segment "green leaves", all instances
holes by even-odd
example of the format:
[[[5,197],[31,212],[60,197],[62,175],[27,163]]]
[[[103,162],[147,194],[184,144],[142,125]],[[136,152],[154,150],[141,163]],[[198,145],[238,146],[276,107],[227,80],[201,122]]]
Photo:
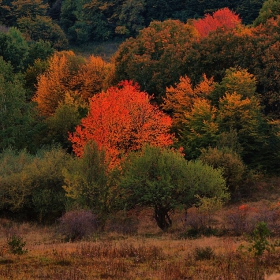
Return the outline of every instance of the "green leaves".
[[[146,146],[143,150],[137,153],[132,153],[128,158],[122,167],[123,173],[120,183],[120,187],[124,193],[123,197],[125,197],[129,206],[133,207],[136,205],[144,205],[154,207],[155,211],[155,215],[158,226],[164,230],[171,225],[171,220],[169,216],[169,211],[174,209],[180,205],[188,207],[195,203],[197,199],[196,195],[211,197],[217,196],[223,200],[228,198],[226,186],[220,170],[216,169],[204,164],[200,161],[188,162],[184,159],[183,155],[176,151],[157,147]]]

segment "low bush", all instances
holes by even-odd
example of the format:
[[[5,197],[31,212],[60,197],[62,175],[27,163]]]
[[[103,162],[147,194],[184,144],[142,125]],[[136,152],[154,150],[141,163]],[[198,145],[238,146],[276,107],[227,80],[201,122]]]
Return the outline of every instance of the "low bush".
[[[97,231],[98,227],[98,223],[97,216],[92,213],[91,211],[87,210],[72,210],[74,211],[67,212],[59,219],[58,230],[59,233],[66,237],[66,239],[70,241],[79,240]]]
[[[26,244],[22,237],[14,235],[15,236],[10,237],[7,242],[9,249],[9,251],[13,254],[18,255],[22,255],[28,252],[28,250],[24,248]]]
[[[109,220],[108,223],[108,231],[114,232],[122,234],[136,234],[138,230],[139,221],[138,221],[137,217],[129,216],[124,216],[115,217]]]
[[[213,249],[211,247],[207,246],[208,247],[201,248],[197,247],[196,249],[195,247],[195,251],[194,256],[195,254],[195,260],[209,260],[215,257],[215,255]]]

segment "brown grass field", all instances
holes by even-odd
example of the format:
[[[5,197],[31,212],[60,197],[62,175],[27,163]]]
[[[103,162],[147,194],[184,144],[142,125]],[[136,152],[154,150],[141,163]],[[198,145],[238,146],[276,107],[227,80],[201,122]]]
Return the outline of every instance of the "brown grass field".
[[[167,233],[161,232],[156,226],[152,218],[152,213],[147,209],[142,211],[143,217],[135,234],[128,235],[106,231],[102,233],[97,233],[82,240],[73,242],[65,242],[57,232],[54,226],[44,227],[27,223],[13,223],[4,219],[0,220],[0,279],[62,279],[66,280],[91,279],[137,279],[141,280],[148,279],[162,280],[189,279],[222,279],[226,280],[243,279],[280,279],[277,275],[280,271],[280,246],[269,252],[264,252],[260,257],[256,257],[246,249],[247,244],[246,237],[240,236],[225,235],[220,237],[213,236],[194,239],[179,238],[182,229],[179,218],[174,217],[174,228]],[[13,254],[9,249],[7,238],[12,235],[20,236],[27,243],[23,248],[28,251],[21,255]],[[245,246],[243,250],[239,250],[241,243]]]
[[[132,213],[132,217],[137,217],[139,222],[137,228],[133,233],[125,234],[106,229],[102,232],[97,232],[81,240],[70,242],[65,240],[64,236],[58,233],[56,226],[41,226],[30,223],[17,223],[0,217],[0,280],[10,279],[17,280],[47,279],[74,280],[92,279],[137,280],[175,280],[179,279],[208,280],[255,280],[259,279],[270,280],[280,280],[280,242],[274,243],[280,239],[280,202],[279,181],[273,183],[259,184],[254,195],[249,200],[229,205],[214,214],[212,218],[214,227],[223,228],[227,226],[224,218],[228,213],[233,214],[237,217],[235,227],[239,227],[242,220],[246,218],[248,221],[258,213],[273,214],[274,219],[271,225],[275,233],[265,240],[270,244],[277,244],[270,250],[265,250],[259,257],[249,250],[252,245],[245,234],[236,235],[231,231],[215,236],[201,236],[195,239],[187,238],[185,234],[186,230],[183,220],[183,212],[172,213],[173,227],[167,232],[163,232],[156,226],[151,209],[144,208]],[[8,243],[10,236],[20,236],[25,243],[23,247],[24,254],[18,255],[11,251]],[[111,219],[116,222],[120,217],[116,216]],[[247,208],[242,207],[246,204]]]

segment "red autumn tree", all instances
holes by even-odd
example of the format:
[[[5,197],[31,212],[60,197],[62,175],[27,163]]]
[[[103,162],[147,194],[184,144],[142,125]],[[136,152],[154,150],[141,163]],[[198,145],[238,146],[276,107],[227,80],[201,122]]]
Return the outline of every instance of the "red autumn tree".
[[[210,14],[206,14],[204,18],[194,21],[194,25],[197,30],[201,36],[202,37],[203,37],[207,36],[209,32],[214,31],[218,28],[222,28],[231,29],[236,27],[237,25],[241,23],[241,20],[238,15],[233,12],[229,9],[228,8],[224,8],[218,10],[211,15]]]
[[[88,115],[81,121],[81,125],[77,126],[75,131],[69,138],[73,145],[73,149],[77,156],[82,156],[85,145],[91,140],[95,141],[100,149],[102,146],[106,152],[108,160],[111,159],[111,166],[117,165],[122,155],[126,155],[130,151],[139,150],[143,144],[148,143],[151,145],[164,147],[172,144],[174,140],[174,136],[169,133],[171,125],[171,118],[159,110],[160,109],[150,103],[150,98],[147,93],[141,91],[138,85],[128,81],[123,81],[116,87],[111,87],[106,91],[92,97],[90,101],[90,107]]]

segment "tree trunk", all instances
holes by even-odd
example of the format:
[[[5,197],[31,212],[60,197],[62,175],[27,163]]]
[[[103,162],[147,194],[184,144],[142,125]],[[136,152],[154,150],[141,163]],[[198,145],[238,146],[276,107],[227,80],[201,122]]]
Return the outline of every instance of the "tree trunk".
[[[170,209],[165,207],[159,206],[156,205],[154,209],[155,213],[155,218],[158,226],[164,231],[166,231],[172,224],[172,222],[168,214],[168,213]]]

